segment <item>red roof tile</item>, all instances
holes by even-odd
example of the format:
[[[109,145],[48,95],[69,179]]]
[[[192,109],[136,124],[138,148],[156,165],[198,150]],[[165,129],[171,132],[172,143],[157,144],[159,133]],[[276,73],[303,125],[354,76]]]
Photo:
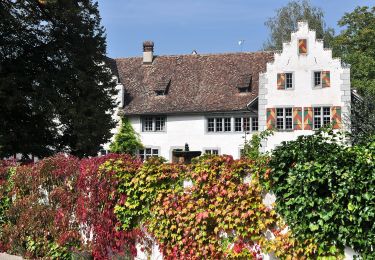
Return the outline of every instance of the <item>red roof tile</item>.
[[[142,58],[123,58],[115,59],[116,68],[120,82],[125,86],[125,104],[123,111],[125,115],[138,114],[158,114],[200,112],[221,112],[246,110],[246,105],[258,96],[258,89],[259,73],[264,72],[266,68],[266,63],[272,61],[274,56],[272,52],[256,52],[252,53],[241,53],[196,55],[155,56],[152,65],[143,65]],[[157,96],[154,90],[160,88],[160,84],[170,79],[167,96]],[[245,93],[239,93],[239,88],[251,80],[251,92]]]

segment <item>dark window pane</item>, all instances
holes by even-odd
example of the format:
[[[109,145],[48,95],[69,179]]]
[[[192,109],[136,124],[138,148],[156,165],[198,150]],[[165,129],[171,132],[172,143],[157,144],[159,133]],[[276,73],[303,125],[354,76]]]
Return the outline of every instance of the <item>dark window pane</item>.
[[[242,118],[235,118],[235,131],[238,132],[242,131]]]
[[[259,126],[258,125],[258,119],[259,118],[256,117],[252,118],[252,131],[258,131]]]
[[[224,118],[224,131],[226,132],[230,132],[231,130],[231,118]]]
[[[223,122],[222,118],[216,118],[216,132],[220,132],[223,131]]]

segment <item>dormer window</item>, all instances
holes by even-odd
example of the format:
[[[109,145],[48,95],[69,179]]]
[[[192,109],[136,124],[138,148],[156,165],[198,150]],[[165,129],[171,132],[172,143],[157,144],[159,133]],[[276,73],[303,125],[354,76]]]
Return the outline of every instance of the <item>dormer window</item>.
[[[239,93],[244,93],[251,92],[252,75],[250,74],[245,74],[247,75],[242,75],[239,84],[237,86]]]
[[[159,96],[165,96],[166,94],[167,93],[163,90],[155,90],[156,95]]]
[[[154,89],[156,96],[163,96],[167,95],[169,88],[171,80],[170,78],[162,78],[154,87]]]

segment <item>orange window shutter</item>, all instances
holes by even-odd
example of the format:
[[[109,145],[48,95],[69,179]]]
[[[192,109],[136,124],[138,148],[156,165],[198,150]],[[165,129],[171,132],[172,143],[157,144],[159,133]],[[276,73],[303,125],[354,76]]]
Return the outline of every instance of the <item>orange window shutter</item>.
[[[293,109],[293,118],[294,130],[302,130],[302,108],[300,107],[296,107],[294,108]]]
[[[322,71],[322,86],[323,88],[328,87],[330,87],[330,71]]]
[[[341,107],[339,106],[333,106],[331,109],[333,128],[336,129],[340,129],[342,125],[341,111]]]
[[[298,42],[298,46],[299,54],[307,54],[307,39],[299,39]]]
[[[305,107],[304,110],[304,130],[312,130],[313,128],[313,114],[312,107]]]
[[[277,76],[277,89],[285,89],[285,73],[278,73]]]
[[[273,129],[275,126],[276,115],[275,112],[275,108],[267,108],[267,117],[266,121],[267,125],[267,129]]]

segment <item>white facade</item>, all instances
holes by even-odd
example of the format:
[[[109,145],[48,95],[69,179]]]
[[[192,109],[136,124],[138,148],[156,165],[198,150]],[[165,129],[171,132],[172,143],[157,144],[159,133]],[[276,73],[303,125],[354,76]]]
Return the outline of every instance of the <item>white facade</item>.
[[[283,141],[293,140],[300,135],[312,134],[314,130],[306,130],[304,108],[311,107],[340,107],[343,122],[340,126],[344,127],[349,123],[344,120],[349,111],[351,97],[350,86],[350,69],[342,66],[340,59],[336,58],[332,58],[332,50],[323,48],[323,41],[316,39],[315,31],[310,31],[307,23],[301,21],[298,25],[298,31],[291,34],[291,42],[284,43],[282,52],[275,54],[274,62],[267,64],[267,71],[260,75],[259,98],[259,122],[260,130],[267,130],[267,109],[289,107],[293,108],[298,107],[302,109],[302,121],[301,130],[293,130],[275,131],[264,145],[265,150],[271,150]],[[314,87],[314,72],[330,71],[330,87]],[[292,73],[292,89],[277,89],[277,73]],[[299,54],[298,39],[307,39],[307,54]]]
[[[245,138],[245,134],[243,131],[239,132],[234,132],[234,118],[244,116],[240,114],[218,114],[214,116],[211,113],[209,116],[203,115],[187,115],[184,114],[180,115],[166,115],[165,131],[155,132],[146,132],[142,131],[142,121],[140,116],[134,116],[130,117],[130,121],[134,129],[140,136],[142,144],[147,148],[158,149],[159,155],[170,161],[172,160],[172,151],[175,149],[184,149],[186,142],[189,146],[190,151],[202,151],[202,155],[205,150],[217,150],[219,154],[226,154],[231,155],[235,158],[240,158],[240,149],[243,148]],[[231,118],[231,131],[227,132],[207,132],[207,118],[214,118]],[[251,135],[252,134],[247,134],[247,140]]]

